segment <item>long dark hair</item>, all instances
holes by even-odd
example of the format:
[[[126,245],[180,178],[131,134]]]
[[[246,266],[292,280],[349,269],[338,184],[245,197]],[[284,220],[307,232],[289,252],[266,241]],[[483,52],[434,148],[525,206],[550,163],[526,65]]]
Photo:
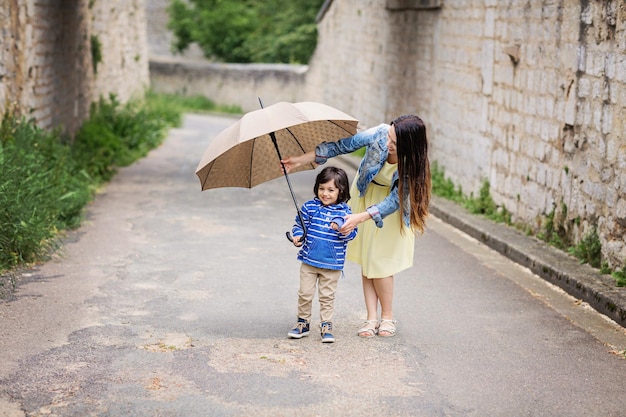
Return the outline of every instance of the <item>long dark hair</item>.
[[[398,172],[399,178],[398,187],[399,199],[402,207],[407,199],[410,204],[410,226],[413,231],[423,233],[425,228],[425,223],[428,212],[431,193],[431,175],[428,154],[428,143],[425,124],[417,115],[404,115],[395,119],[391,124],[395,131],[397,139]]]
[[[321,170],[319,174],[317,175],[314,187],[314,194],[317,198],[319,186],[332,180],[339,191],[337,203],[342,203],[347,202],[350,198],[349,184],[346,172],[340,168],[332,166],[328,166]]]

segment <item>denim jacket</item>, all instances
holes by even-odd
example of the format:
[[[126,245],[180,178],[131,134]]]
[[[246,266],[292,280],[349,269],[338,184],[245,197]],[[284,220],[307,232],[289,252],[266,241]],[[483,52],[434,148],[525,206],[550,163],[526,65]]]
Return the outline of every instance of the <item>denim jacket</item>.
[[[382,168],[388,157],[387,136],[390,126],[386,124],[381,124],[377,126],[358,133],[351,137],[344,138],[334,142],[323,142],[317,146],[315,152],[317,164],[324,164],[328,159],[338,155],[347,154],[366,146],[366,151],[358,169],[357,186],[361,198],[365,194],[366,188]],[[371,206],[366,209],[379,229],[383,225],[383,218],[393,213],[400,208],[398,189],[398,174],[397,170],[393,173],[390,193],[384,200]],[[402,217],[406,227],[410,226],[410,208],[408,200],[403,203]],[[408,190],[404,194],[408,196]]]

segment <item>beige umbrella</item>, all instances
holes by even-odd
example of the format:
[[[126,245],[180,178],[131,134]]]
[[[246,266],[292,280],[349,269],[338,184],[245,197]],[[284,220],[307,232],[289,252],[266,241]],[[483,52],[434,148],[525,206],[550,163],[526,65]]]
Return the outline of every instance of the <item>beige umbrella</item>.
[[[258,110],[247,113],[238,121],[218,134],[211,142],[205,152],[196,170],[202,190],[225,187],[239,187],[250,188],[281,176],[285,176],[299,215],[299,207],[292,189],[287,173],[282,170],[280,162],[283,156],[297,156],[314,150],[319,143],[326,141],[335,141],[355,134],[358,120],[330,106],[315,102],[302,102],[296,103],[281,102],[268,106]],[[315,168],[313,164],[298,168],[298,171]]]

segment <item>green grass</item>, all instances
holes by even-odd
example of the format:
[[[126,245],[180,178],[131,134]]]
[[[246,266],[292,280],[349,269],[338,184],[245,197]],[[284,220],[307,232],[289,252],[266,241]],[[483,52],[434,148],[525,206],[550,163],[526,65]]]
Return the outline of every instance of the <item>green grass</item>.
[[[132,101],[122,105],[115,96],[111,95],[108,100],[101,99],[92,105],[90,117],[82,126],[75,136],[72,146],[72,156],[79,163],[86,174],[97,184],[110,180],[119,167],[127,166],[146,155],[152,149],[158,146],[165,137],[167,127],[180,125],[181,118],[181,111],[176,108],[172,110],[162,105],[154,105],[149,96],[146,101]]]
[[[583,263],[587,263],[591,266],[599,269],[601,266],[601,243],[595,227],[591,232],[584,236],[580,242],[568,249],[568,252],[577,258]]]
[[[149,91],[146,95],[148,106],[155,111],[160,111],[160,109],[166,109],[168,112],[174,109],[181,113],[189,112],[190,113],[199,113],[214,112],[221,113],[242,114],[243,112],[240,106],[218,105],[211,100],[203,96],[198,95],[186,96],[172,94],[156,93]]]
[[[536,236],[552,246],[569,253],[579,259],[581,263],[587,263],[591,266],[598,269],[604,274],[610,274],[616,281],[617,286],[626,286],[626,266],[620,270],[612,271],[607,267],[602,265],[601,244],[599,237],[595,228],[576,244],[572,245],[565,227],[562,223],[567,217],[567,207],[561,203],[560,222],[556,220],[556,209],[547,215],[540,231],[536,233]],[[488,181],[484,181],[477,197],[464,195],[460,186],[456,186],[450,179],[445,177],[445,171],[438,166],[437,162],[432,162],[431,169],[432,190],[433,194],[459,203],[474,214],[482,215],[494,221],[512,225],[511,215],[505,207],[497,207],[490,194]],[[527,225],[521,227],[528,235],[532,235],[531,228]],[[580,218],[576,218],[571,221],[575,225],[580,224]]]
[[[143,99],[122,104],[112,95],[93,104],[90,115],[73,138],[63,137],[58,130],[47,131],[38,127],[30,120],[18,117],[8,109],[0,120],[0,277],[12,277],[11,270],[45,260],[58,246],[58,238],[64,231],[76,228],[82,223],[84,207],[90,202],[99,186],[113,177],[119,167],[130,165],[161,144],[169,127],[180,125],[183,112],[189,109],[220,109],[198,98],[174,100],[170,97],[148,92]],[[0,294],[14,286],[14,281],[0,278]]]
[[[626,266],[625,266],[620,270],[618,270],[611,273],[611,274],[616,281],[618,287],[626,287]]]
[[[36,261],[56,244],[53,239],[59,230],[71,227],[77,223],[76,215],[90,198],[87,180],[80,172],[78,165],[72,158],[70,147],[61,143],[61,138],[57,132],[46,132],[24,119],[18,119],[8,112],[2,119],[0,131],[0,271],[22,264]]]
[[[465,197],[460,186],[456,187],[451,179],[445,177],[445,173],[444,169],[440,168],[436,161],[431,164],[431,176],[432,192],[433,194],[459,203],[464,203]]]
[[[490,184],[487,180],[483,181],[479,194],[475,197],[471,192],[469,196],[464,195],[461,187],[456,185],[448,178],[446,178],[444,170],[440,167],[436,161],[431,164],[431,171],[432,193],[438,196],[457,202],[466,208],[470,213],[475,214],[482,215],[494,221],[511,225],[511,216],[507,209],[503,206],[499,206],[495,203],[490,194]]]

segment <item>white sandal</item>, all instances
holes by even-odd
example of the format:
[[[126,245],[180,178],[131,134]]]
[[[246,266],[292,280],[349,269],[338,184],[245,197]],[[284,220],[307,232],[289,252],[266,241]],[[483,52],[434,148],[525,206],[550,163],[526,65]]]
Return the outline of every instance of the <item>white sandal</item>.
[[[357,332],[359,337],[368,338],[374,337],[377,333],[378,325],[378,321],[376,320],[366,320],[361,328]]]
[[[396,327],[395,325],[396,321],[391,319],[381,319],[380,326],[379,324],[378,331],[378,335],[381,337],[391,337],[395,336],[396,332]],[[385,332],[387,334],[381,334],[381,332]]]

